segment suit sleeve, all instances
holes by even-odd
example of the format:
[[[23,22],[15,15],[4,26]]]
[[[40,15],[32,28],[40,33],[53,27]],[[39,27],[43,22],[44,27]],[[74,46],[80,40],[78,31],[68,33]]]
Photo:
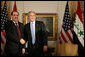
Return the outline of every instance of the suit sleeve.
[[[41,23],[42,25],[42,31],[43,43],[45,45],[47,45],[47,40],[48,34],[46,30],[45,24],[43,22]]]
[[[22,37],[25,41],[24,32],[24,25],[22,23],[20,24],[21,28]],[[21,44],[21,48],[25,48],[25,44],[23,44],[22,46]]]
[[[27,25],[25,25],[24,28],[24,38],[26,43],[25,44],[27,43],[28,39],[27,29]],[[26,49],[26,46],[25,47]]]
[[[20,41],[20,38],[12,32],[11,25],[10,24],[12,23],[7,23],[9,22],[5,23],[5,30],[7,38],[8,39],[17,43],[21,42]]]

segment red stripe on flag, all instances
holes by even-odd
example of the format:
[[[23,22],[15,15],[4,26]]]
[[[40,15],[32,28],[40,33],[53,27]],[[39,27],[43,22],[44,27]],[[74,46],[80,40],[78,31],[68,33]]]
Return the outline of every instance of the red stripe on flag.
[[[83,25],[83,19],[82,18],[81,11],[80,2],[78,0],[77,12],[77,14],[79,18]]]
[[[72,34],[72,27],[70,30]]]
[[[61,35],[64,41],[67,42],[67,41],[62,32],[61,30]]]
[[[67,31],[66,33],[68,37],[71,42],[72,44],[73,42],[73,41],[71,37]]]
[[[1,43],[5,43],[4,42],[2,38],[1,36]]]
[[[6,40],[6,34],[4,29],[1,33],[2,33]]]
[[[17,11],[16,0],[14,3],[13,11]]]

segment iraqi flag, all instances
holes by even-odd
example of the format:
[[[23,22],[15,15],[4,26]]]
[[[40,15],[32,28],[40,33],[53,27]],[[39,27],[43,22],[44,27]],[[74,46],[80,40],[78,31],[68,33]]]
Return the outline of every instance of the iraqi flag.
[[[16,0],[14,3],[13,11],[17,11]]]
[[[73,41],[74,39],[73,43],[75,44],[78,44],[78,55],[80,56],[84,55],[84,29],[82,16],[81,12],[80,3],[78,0],[78,5],[76,14],[74,23],[74,27],[73,30],[74,28],[73,35]]]

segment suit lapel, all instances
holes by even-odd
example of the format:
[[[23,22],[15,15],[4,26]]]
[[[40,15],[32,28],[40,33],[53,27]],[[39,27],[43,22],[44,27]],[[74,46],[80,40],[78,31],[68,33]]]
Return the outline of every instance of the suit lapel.
[[[35,20],[35,34],[36,36],[37,27],[36,29],[37,25]]]
[[[29,39],[31,42],[32,44],[32,38],[31,34],[30,23],[28,23],[28,29],[29,27],[28,32],[29,30],[28,35],[30,36]]]
[[[35,43],[37,40],[37,36],[38,26],[37,21],[35,21]]]
[[[18,36],[18,32],[16,27],[13,21],[12,20],[12,24],[13,32],[14,30],[17,34]]]

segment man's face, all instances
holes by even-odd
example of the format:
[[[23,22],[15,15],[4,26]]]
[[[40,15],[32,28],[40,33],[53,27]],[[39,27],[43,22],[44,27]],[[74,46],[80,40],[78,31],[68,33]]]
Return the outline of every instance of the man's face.
[[[18,12],[13,12],[12,19],[13,21],[18,22],[19,20],[19,16]]]
[[[29,13],[28,20],[29,18],[30,22],[36,21],[35,20],[36,18],[35,13],[31,13],[33,12]]]

